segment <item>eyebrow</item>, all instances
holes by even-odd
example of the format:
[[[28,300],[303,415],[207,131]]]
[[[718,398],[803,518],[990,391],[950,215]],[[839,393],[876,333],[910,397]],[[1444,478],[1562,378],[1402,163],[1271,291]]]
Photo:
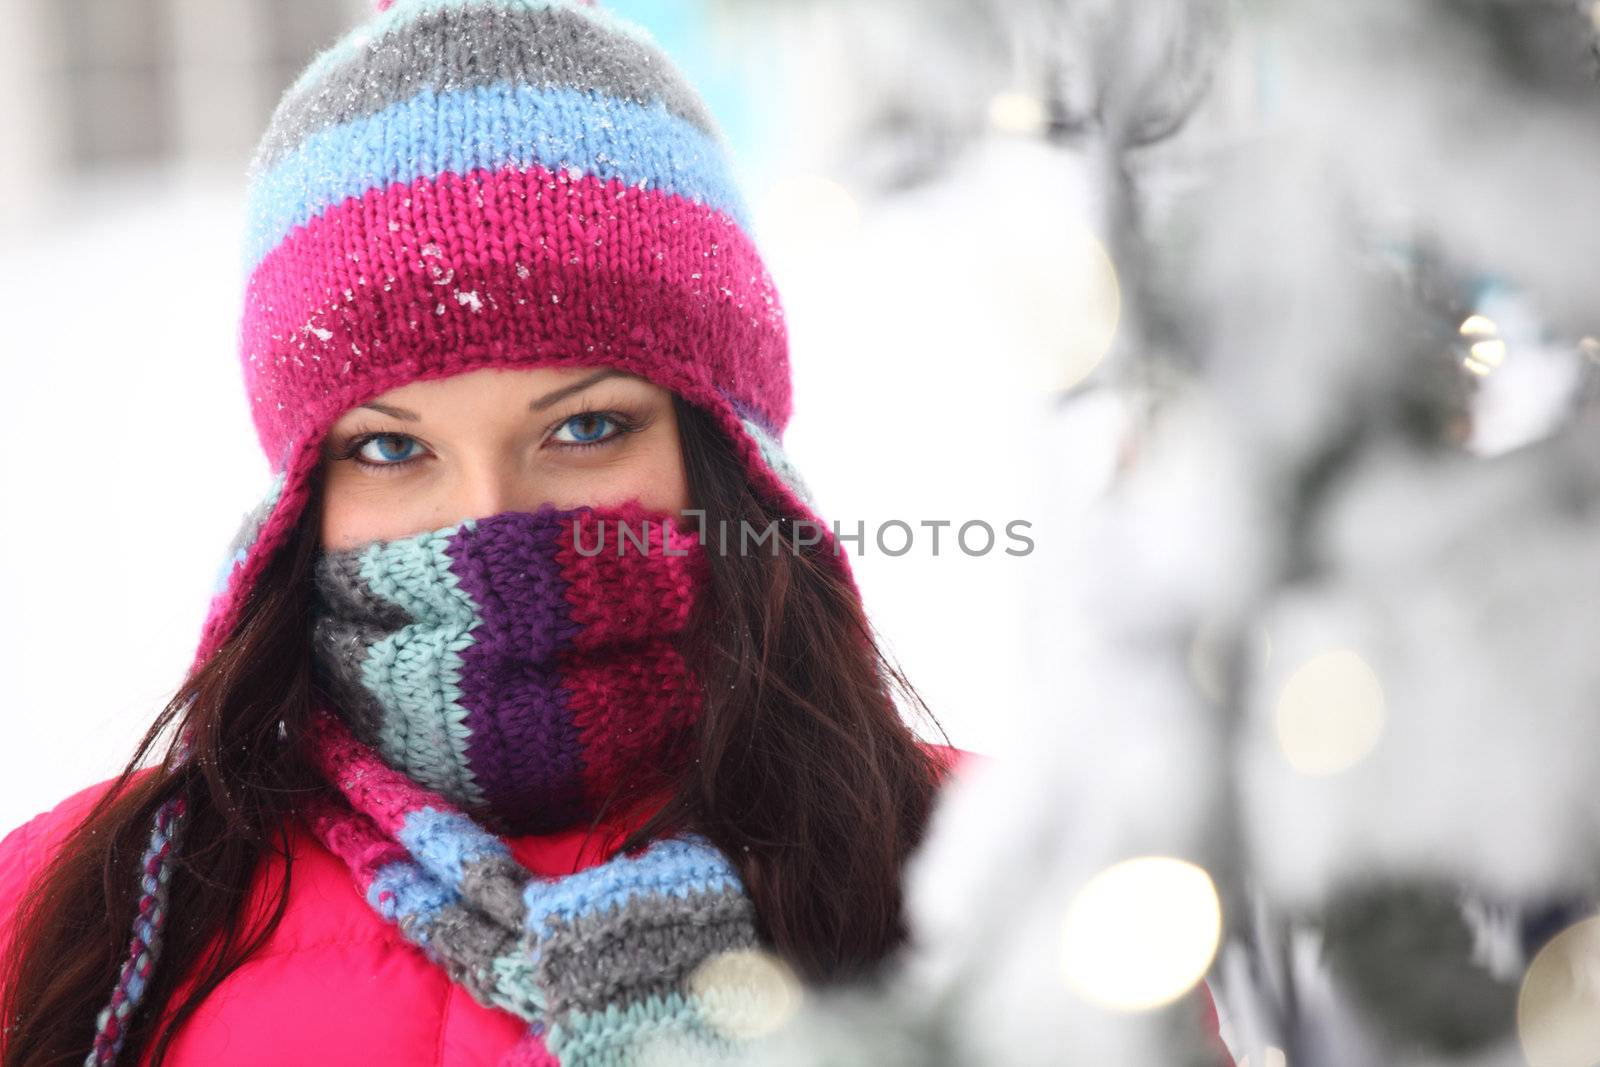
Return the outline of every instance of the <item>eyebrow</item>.
[[[621,376],[631,376],[616,368],[607,368],[578,382],[553,391],[530,403],[528,411],[543,411],[568,396],[575,394],[607,378]],[[404,421],[419,421],[421,417],[418,413],[407,409],[370,401],[360,407],[373,410]]]
[[[591,376],[571,385],[555,390],[541,398],[532,402],[529,406],[530,411],[544,410],[568,396],[575,394],[605,379],[621,376],[632,376],[616,368],[606,368]]]

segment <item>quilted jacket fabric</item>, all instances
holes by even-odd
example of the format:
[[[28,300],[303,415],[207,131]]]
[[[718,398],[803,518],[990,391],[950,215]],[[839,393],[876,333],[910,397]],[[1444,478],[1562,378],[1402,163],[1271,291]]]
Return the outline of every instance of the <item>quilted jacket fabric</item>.
[[[494,1063],[524,1035],[526,1025],[512,1014],[481,1005],[384,921],[358,896],[346,867],[295,820],[290,822],[289,839],[294,859],[287,912],[267,942],[205,999],[177,1036],[166,1060],[173,1067],[269,1067],[375,1063],[393,1067],[467,1067]],[[10,917],[29,880],[56,843],[83,817],[110,781],[87,787],[10,833],[0,844],[0,949],[6,944]],[[517,859],[535,873],[554,876],[581,870],[611,856],[631,826],[619,822],[590,837],[585,828],[507,839]],[[259,867],[252,889],[252,906],[262,915],[284,877],[282,859],[270,855]],[[1209,992],[1201,986],[1202,1008],[1215,1039],[1217,1020]],[[979,757],[956,748],[956,768]],[[1220,1063],[1233,1067],[1217,1039]],[[148,1051],[138,1067],[148,1067]]]

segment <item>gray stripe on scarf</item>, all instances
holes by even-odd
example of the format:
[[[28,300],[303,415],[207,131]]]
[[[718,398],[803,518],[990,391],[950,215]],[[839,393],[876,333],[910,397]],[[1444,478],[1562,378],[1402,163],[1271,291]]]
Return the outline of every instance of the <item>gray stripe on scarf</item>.
[[[564,919],[550,918],[538,937],[537,972],[552,1014],[602,1010],[610,1003],[638,1000],[679,990],[691,971],[710,956],[757,945],[754,903],[745,895],[730,889],[707,893],[695,893],[687,898],[672,896],[635,896],[621,907]]]
[[[520,936],[527,916],[523,891],[528,873],[513,859],[497,855],[463,865],[462,901],[439,910],[423,934],[449,974],[485,1005],[499,1005],[531,1018],[534,1012],[602,1011],[609,1003],[637,1000],[678,990],[695,967],[712,955],[757,945],[754,903],[734,889],[695,893],[688,897],[637,895],[622,906],[569,919],[549,918],[541,931]],[[530,966],[521,976],[531,987],[520,991],[509,977],[520,959]]]
[[[312,584],[315,596],[323,602],[314,608],[321,614],[327,609],[338,615],[358,618],[390,631],[396,630],[414,621],[410,613],[374,591],[362,576],[365,552],[331,552],[317,555],[312,568]]]
[[[586,89],[648,105],[659,100],[666,109],[716,139],[720,136],[698,93],[646,46],[563,8],[508,10],[467,6],[420,17],[373,41],[354,61],[335,68],[320,81],[283,100],[251,164],[252,174],[272,166],[321,129],[367,116],[413,96],[427,86],[439,92],[476,88],[507,81],[546,87]]]
[[[481,1003],[491,1006],[497,1002],[499,994],[495,961],[516,952],[518,937],[489,918],[459,903],[441,908],[426,929],[427,945],[434,950],[447,974],[464,987]]]
[[[319,556],[314,563],[312,579],[315,596],[323,602],[314,607],[312,633],[313,657],[334,700],[355,734],[364,742],[377,746],[381,741],[384,710],[376,695],[363,684],[363,666],[372,646],[413,621],[409,613],[372,590],[361,574],[362,560],[359,554],[337,554]]]
[[[525,977],[526,990],[511,988],[502,961],[518,957],[526,919],[526,905],[523,894],[528,872],[509,856],[492,856],[463,863],[459,902],[440,909],[422,934],[450,977],[464,986],[482,1005],[503,1007],[531,1020],[537,1010],[535,991],[531,987],[531,971]]]
[[[464,864],[460,892],[465,899],[504,928],[520,937],[526,924],[527,908],[524,894],[529,872],[509,856],[492,856]]]

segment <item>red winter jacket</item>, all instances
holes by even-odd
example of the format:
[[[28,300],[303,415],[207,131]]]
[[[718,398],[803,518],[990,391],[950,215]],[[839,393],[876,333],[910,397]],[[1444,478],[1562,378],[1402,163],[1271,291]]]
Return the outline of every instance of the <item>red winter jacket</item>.
[[[526,1023],[505,1011],[481,1005],[372,910],[356,891],[347,868],[297,821],[291,821],[289,838],[294,858],[288,908],[269,940],[202,1002],[171,1044],[167,1061],[173,1067],[268,1067],[376,1063],[394,1067],[463,1067],[495,1064],[526,1032]],[[0,840],[0,952],[6,947],[10,919],[31,875],[109,784],[109,780],[83,789]],[[517,859],[536,874],[567,874],[610,858],[635,823],[610,826],[585,842],[585,827],[552,834],[506,839]],[[263,860],[252,887],[252,914],[263,915],[282,878],[282,859],[270,854]],[[1222,1065],[1234,1067],[1217,1035],[1217,1017],[1209,991],[1202,984],[1197,998]],[[931,745],[939,753],[954,756],[956,768],[981,756]],[[189,990],[186,982],[166,1008],[175,1006]],[[138,1067],[148,1067],[148,1051]]]

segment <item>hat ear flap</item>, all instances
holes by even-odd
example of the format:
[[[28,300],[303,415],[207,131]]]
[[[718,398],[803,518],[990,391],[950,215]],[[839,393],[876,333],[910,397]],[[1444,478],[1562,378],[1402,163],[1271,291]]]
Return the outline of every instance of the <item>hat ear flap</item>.
[[[236,570],[243,565],[251,549],[255,544],[282,495],[288,472],[284,470],[274,475],[265,494],[243,517],[218,568],[212,590],[212,597],[216,598],[225,593]]]
[[[238,621],[252,586],[258,582],[273,554],[281,548],[301,519],[313,494],[320,460],[320,439],[308,438],[289,442],[263,497],[244,515],[217,570],[199,645],[190,666],[191,674],[228,640]]]
[[[810,509],[815,510],[815,501],[812,493],[797,469],[787,455],[778,439],[749,417],[740,416],[740,423],[745,433],[755,444],[764,463],[795,496]]]

